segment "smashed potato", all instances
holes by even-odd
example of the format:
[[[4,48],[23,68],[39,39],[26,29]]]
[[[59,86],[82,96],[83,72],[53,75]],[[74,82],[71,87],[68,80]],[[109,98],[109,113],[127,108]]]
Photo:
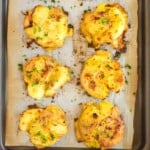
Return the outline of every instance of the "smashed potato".
[[[123,7],[116,3],[108,3],[110,4],[105,3],[101,3],[101,4],[97,6],[96,10],[95,10],[91,12],[87,11],[87,12],[83,14],[83,20],[80,25],[81,31],[81,32],[85,37],[89,44],[91,44],[94,48],[98,49],[103,44],[107,43],[112,44],[115,49],[119,49],[121,52],[125,47],[125,43],[123,40],[126,30],[127,32],[128,26],[128,17],[126,12]]]
[[[36,43],[42,47],[47,50],[53,50],[60,47],[64,44],[65,38],[69,36],[72,36],[73,31],[73,27],[67,24],[68,15],[62,8],[54,7],[49,7],[38,5],[33,10],[29,10],[25,16],[24,23],[24,28],[25,32],[30,39],[35,41]]]
[[[35,99],[40,99],[44,96],[48,97],[52,97],[56,94],[57,90],[61,88],[64,84],[70,80],[70,76],[69,69],[56,62],[52,57],[46,56],[37,56],[35,57],[34,57],[30,60],[26,62],[26,63],[23,67],[23,74],[25,83],[27,83],[27,87],[28,95],[34,98]]]
[[[19,126],[20,129],[29,133],[31,142],[38,148],[42,148],[50,146],[54,144],[58,141],[60,140],[60,138],[68,132],[68,127],[67,127],[65,114],[63,110],[57,106],[52,105],[45,108],[46,109],[34,108],[25,110],[20,117]]]
[[[83,103],[82,109],[83,109],[81,114],[80,114],[79,118],[75,120],[75,130],[76,136],[79,142],[84,142],[88,147],[99,148],[109,148],[117,144],[122,140],[124,132],[124,122],[121,117],[118,109],[117,106],[113,105],[111,102],[107,101],[102,101],[101,103],[97,104],[95,104],[91,102],[84,104]]]
[[[109,95],[110,91],[119,92],[119,91],[122,87],[124,84],[124,77],[123,72],[119,63],[117,60],[112,60],[111,54],[107,51],[99,50],[92,56],[87,60],[86,61],[83,67],[80,77],[81,86],[83,87],[88,94],[94,97],[99,99],[103,99],[107,97]]]

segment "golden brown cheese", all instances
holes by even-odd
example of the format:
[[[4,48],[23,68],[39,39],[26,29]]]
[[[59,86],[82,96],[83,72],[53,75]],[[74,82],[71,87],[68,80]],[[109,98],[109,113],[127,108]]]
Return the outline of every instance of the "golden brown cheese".
[[[57,90],[61,88],[64,84],[70,80],[70,76],[69,69],[56,62],[52,57],[46,56],[35,56],[37,57],[33,57],[30,61],[29,59],[23,67],[23,74],[25,83],[27,83],[27,87],[28,95],[34,98],[35,99],[40,99],[44,96],[48,97],[52,97],[56,94]]]
[[[69,36],[72,36],[73,30],[72,26],[69,26],[67,22],[68,17],[66,12],[64,12],[61,8],[55,7],[49,7],[38,5],[33,10],[29,10],[25,16],[24,23],[25,32],[30,39],[34,41],[45,49],[48,50],[53,50],[60,47],[64,44],[65,38]]]
[[[107,43],[112,44],[115,49],[119,49],[121,52],[125,47],[125,43],[123,40],[126,30],[127,32],[128,26],[128,17],[126,12],[122,6],[116,3],[100,3],[94,11],[84,13],[83,18],[83,20],[80,25],[81,31],[81,32],[85,37],[90,44],[94,46],[93,47],[97,49],[100,48],[101,45]]]
[[[92,56],[87,60],[86,61],[83,67],[80,77],[80,81],[82,86],[88,94],[94,97],[99,99],[103,99],[107,97],[109,95],[110,91],[119,92],[119,91],[122,87],[124,84],[124,77],[123,72],[119,63],[117,60],[112,60],[111,54],[107,51],[99,50]]]
[[[109,148],[117,144],[122,140],[124,132],[124,123],[120,115],[118,108],[110,102],[108,101],[104,101],[98,104],[95,104],[91,102],[82,105],[82,111],[78,119],[76,119],[75,124],[75,131],[77,139],[80,142],[84,142],[88,147],[99,148]]]
[[[29,109],[25,110],[20,117],[19,126],[20,129],[24,131],[27,131],[29,134],[31,142],[38,148],[42,148],[46,147],[51,146],[61,139],[61,137],[65,135],[68,131],[68,127],[67,127],[65,114],[63,110],[60,107],[52,105],[50,106],[49,106],[44,109],[37,108]]]

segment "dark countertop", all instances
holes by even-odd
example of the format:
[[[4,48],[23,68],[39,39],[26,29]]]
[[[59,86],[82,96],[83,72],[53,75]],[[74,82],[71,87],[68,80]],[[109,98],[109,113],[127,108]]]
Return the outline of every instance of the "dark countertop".
[[[145,57],[146,59],[146,65],[147,63],[146,70],[146,81],[145,79],[146,83],[146,101],[145,99],[146,105],[144,106],[148,106],[146,110],[146,145],[144,149],[145,150],[150,150],[150,1],[148,0],[146,0],[145,7],[146,10],[145,19],[146,17],[145,22],[145,51],[147,52]]]

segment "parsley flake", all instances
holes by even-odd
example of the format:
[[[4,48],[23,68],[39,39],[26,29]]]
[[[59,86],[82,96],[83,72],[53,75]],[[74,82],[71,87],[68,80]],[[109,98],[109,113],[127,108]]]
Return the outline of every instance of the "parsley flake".
[[[35,135],[36,136],[40,136],[41,134],[39,130]]]
[[[23,64],[18,64],[18,69],[21,71],[23,71]]]
[[[42,141],[42,143],[46,143],[47,140],[45,136],[43,135],[40,136],[40,137]]]
[[[38,85],[40,83],[37,81],[33,83],[32,82],[32,86]]]
[[[50,5],[46,6],[50,9],[53,7]]]
[[[127,64],[126,63],[125,68],[130,69],[132,68],[131,65]]]
[[[43,34],[45,35],[43,36],[47,37],[48,36],[48,32]]]
[[[40,37],[36,37],[37,40],[42,40],[44,38]]]
[[[101,21],[102,24],[107,24],[108,23],[108,19],[106,18],[102,18]]]
[[[68,24],[68,28],[73,28],[73,25],[72,24]]]
[[[55,137],[51,132],[50,136],[52,141],[56,138]]]
[[[121,53],[120,52],[116,52],[114,57],[115,59],[119,59],[121,57]]]

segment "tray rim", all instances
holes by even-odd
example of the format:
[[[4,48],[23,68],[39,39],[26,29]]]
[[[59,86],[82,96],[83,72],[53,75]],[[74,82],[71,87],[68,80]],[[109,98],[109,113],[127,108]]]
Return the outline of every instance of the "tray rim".
[[[139,4],[138,13],[139,26],[138,31],[138,63],[139,68],[138,70],[139,78],[138,89],[138,93],[136,103],[135,115],[134,120],[134,126],[135,128],[139,127],[142,129],[140,130],[135,129],[134,139],[133,144],[133,149],[139,150],[143,149],[146,150],[150,149],[150,144],[147,139],[150,139],[150,131],[149,127],[150,125],[150,121],[149,117],[150,111],[148,108],[149,105],[150,107],[150,103],[148,99],[150,96],[150,92],[148,91],[150,86],[150,71],[149,67],[150,63],[148,56],[150,56],[150,52],[147,50],[150,49],[150,31],[148,27],[150,26],[150,19],[148,16],[150,13],[149,5],[150,7],[150,1],[148,0],[138,0],[138,6]],[[0,80],[1,85],[0,88],[0,150],[26,150],[24,149],[30,150],[35,148],[32,147],[5,147],[4,143],[5,131],[5,110],[6,102],[5,100],[6,96],[5,92],[7,91],[5,90],[6,84],[6,78],[7,72],[6,74],[7,67],[6,69],[7,59],[7,22],[8,6],[9,0],[3,0],[1,1],[0,2],[0,20],[1,18],[0,29],[1,33],[0,36],[1,40],[0,41],[0,46],[1,50],[0,55],[1,60],[0,69],[0,75],[1,73]],[[81,148],[65,148],[66,149],[71,150],[76,150],[80,149],[81,150]],[[64,149],[64,148],[53,148],[46,148],[49,149]],[[139,114],[141,115],[139,118]]]

